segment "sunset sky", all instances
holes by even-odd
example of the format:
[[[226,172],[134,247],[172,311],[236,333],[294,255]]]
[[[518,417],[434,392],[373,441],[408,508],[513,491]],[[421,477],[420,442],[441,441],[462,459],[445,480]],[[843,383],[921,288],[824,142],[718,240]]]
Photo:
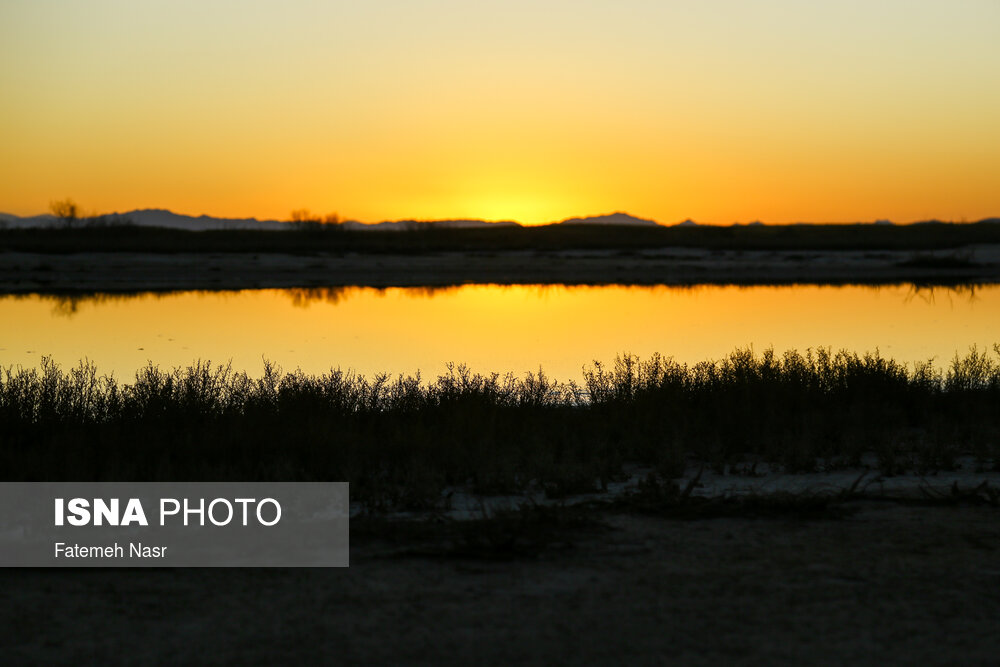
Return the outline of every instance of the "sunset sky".
[[[0,4],[0,211],[28,215],[45,212],[51,200],[69,196],[94,213],[153,207],[224,217],[286,218],[294,207],[364,220],[469,217],[539,222],[622,210],[669,224],[690,217],[703,222],[976,219],[1000,214],[1000,0],[677,1],[314,1],[4,0]]]

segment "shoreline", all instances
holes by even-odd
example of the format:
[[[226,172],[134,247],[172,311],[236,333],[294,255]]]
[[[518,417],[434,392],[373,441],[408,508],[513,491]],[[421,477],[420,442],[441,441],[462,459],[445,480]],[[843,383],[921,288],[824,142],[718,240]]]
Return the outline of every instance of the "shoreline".
[[[541,251],[445,252],[401,255],[383,254],[176,253],[88,252],[65,254],[0,252],[0,293],[265,289],[354,286],[381,287],[439,286],[469,284],[626,284],[651,285],[722,284],[984,284],[1000,282],[1000,245],[983,245],[957,251],[751,251],[684,249],[633,251]]]

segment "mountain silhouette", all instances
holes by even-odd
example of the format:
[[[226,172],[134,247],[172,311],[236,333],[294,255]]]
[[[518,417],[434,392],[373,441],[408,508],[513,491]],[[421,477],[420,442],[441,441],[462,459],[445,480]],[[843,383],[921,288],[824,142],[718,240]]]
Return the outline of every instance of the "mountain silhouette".
[[[658,226],[657,222],[653,220],[639,218],[623,212],[616,212],[611,214],[581,218],[570,218],[564,220],[557,224],[568,225],[621,225],[644,226]]]

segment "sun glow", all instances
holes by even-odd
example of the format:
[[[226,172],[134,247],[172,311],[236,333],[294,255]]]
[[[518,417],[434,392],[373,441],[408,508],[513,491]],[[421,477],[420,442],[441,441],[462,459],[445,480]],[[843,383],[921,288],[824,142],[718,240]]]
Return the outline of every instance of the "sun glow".
[[[529,225],[547,223],[557,221],[566,217],[565,212],[576,210],[575,206],[567,202],[541,197],[502,195],[490,196],[470,196],[465,203],[455,208],[462,213],[461,218],[474,218],[492,221],[514,221]]]

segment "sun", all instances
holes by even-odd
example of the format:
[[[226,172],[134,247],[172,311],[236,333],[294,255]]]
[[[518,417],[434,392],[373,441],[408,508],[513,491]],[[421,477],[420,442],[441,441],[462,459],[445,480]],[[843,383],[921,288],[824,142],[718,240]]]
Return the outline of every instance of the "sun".
[[[463,217],[495,221],[514,221],[526,225],[544,224],[561,220],[571,216],[579,207],[571,202],[552,196],[514,192],[469,196],[458,208],[464,212]]]

